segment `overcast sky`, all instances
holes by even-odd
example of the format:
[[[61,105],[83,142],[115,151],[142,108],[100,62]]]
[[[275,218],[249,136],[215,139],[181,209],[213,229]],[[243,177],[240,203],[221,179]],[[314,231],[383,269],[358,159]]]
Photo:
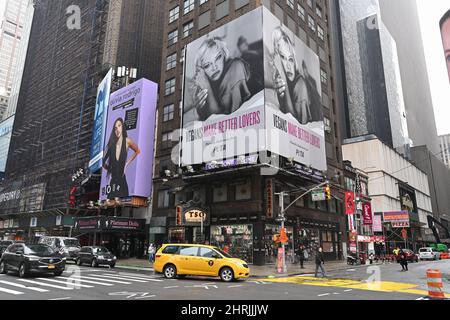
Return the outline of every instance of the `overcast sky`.
[[[439,134],[450,134],[450,83],[447,71],[444,54],[441,35],[439,27],[439,22],[442,17],[450,8],[450,0],[417,0],[419,12],[426,58],[427,62],[431,91],[433,99],[437,129]]]

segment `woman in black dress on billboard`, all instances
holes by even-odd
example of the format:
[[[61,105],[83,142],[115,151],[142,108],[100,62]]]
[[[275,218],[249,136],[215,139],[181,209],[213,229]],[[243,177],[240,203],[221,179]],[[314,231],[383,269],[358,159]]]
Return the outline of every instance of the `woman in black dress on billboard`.
[[[124,122],[122,118],[118,118],[115,122],[107,147],[107,150],[103,159],[103,167],[107,172],[107,176],[111,175],[111,180],[108,186],[107,198],[111,199],[128,197],[129,193],[128,184],[126,178],[126,169],[136,158],[141,152],[137,144],[134,143],[132,139],[129,138],[126,130],[124,127]],[[128,161],[128,150],[131,148],[134,152],[133,156]]]

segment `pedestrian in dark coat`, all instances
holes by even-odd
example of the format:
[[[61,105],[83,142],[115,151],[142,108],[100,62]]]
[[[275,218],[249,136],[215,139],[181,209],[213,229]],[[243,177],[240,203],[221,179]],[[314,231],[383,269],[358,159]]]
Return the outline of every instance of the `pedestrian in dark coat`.
[[[304,263],[305,255],[304,253],[305,249],[304,245],[300,245],[299,249],[297,250],[297,254],[299,257],[299,258],[301,269],[304,269]]]
[[[315,277],[317,277],[319,268],[321,269],[321,273],[325,279],[326,275],[324,267],[324,258],[323,251],[321,247],[319,247],[317,252],[316,253],[315,261],[316,265]]]
[[[408,262],[407,260],[406,253],[402,250],[399,251],[400,263],[402,267],[402,271],[408,271]]]

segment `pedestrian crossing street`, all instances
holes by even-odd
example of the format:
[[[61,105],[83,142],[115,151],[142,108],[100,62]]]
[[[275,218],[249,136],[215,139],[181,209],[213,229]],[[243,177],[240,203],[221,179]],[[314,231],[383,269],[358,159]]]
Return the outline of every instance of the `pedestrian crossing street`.
[[[145,275],[134,273],[109,271],[109,269],[102,270],[98,269],[80,269],[69,267],[62,275],[57,277],[51,276],[45,276],[37,275],[28,277],[23,279],[12,273],[0,276],[0,300],[12,296],[20,296],[28,294],[44,293],[50,293],[56,291],[68,291],[84,289],[91,289],[97,287],[113,287],[119,285],[128,285],[161,282],[165,281],[161,276],[149,275]]]

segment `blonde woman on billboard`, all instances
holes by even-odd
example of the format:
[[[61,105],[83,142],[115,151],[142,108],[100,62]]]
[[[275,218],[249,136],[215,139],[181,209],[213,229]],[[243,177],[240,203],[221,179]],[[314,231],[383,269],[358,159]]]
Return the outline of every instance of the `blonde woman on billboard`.
[[[295,50],[295,44],[288,35],[281,27],[277,27],[272,34],[274,50],[274,55],[272,65],[274,69],[274,82],[280,106],[280,110],[285,113],[290,113],[302,124],[307,124],[311,119],[310,104],[306,82],[299,68]]]
[[[250,75],[248,66],[246,62],[239,58],[231,58],[227,47],[224,41],[217,37],[205,39],[199,49],[195,61],[196,72],[193,81],[193,106],[196,110],[198,115],[198,120],[203,121],[215,114],[231,114],[240,108],[244,102],[248,100],[251,96],[247,84]]]
[[[141,152],[137,144],[129,137],[122,118],[118,118],[114,124],[103,160],[103,168],[107,171],[107,175],[112,177],[109,185],[110,189],[107,198],[111,199],[129,197],[129,191],[126,176],[126,169],[136,158]],[[128,160],[128,150],[131,149],[135,152]]]

